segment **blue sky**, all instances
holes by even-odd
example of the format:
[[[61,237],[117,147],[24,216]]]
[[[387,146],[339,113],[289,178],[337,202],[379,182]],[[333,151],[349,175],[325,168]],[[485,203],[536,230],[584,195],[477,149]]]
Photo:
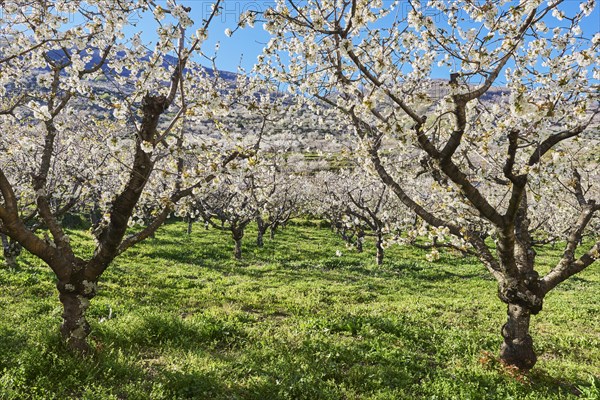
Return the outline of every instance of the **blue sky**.
[[[264,11],[275,3],[270,0],[259,0],[255,1],[245,0],[226,0],[223,4],[223,12],[212,21],[209,31],[209,38],[202,48],[207,54],[212,55],[217,41],[220,45],[216,61],[218,69],[235,72],[240,64],[249,71],[256,61],[257,56],[261,53],[264,46],[269,40],[269,35],[263,28],[261,22],[257,22],[254,28],[238,29],[232,37],[227,37],[224,32],[228,28],[235,29],[240,16],[244,11],[253,10]],[[186,0],[177,3],[192,9],[190,16],[195,22],[194,27],[189,29],[190,33],[194,32],[201,24],[203,19],[209,17],[213,0]],[[150,15],[149,18],[143,17],[131,31],[136,33],[141,27],[144,32],[142,38],[145,42],[155,40],[154,34],[155,24]],[[156,4],[166,4],[165,0],[158,0]],[[203,65],[206,61],[199,60]]]
[[[242,12],[249,10],[256,10],[263,11],[275,3],[271,0],[225,0],[223,4],[223,11],[212,23],[209,32],[209,38],[203,48],[208,54],[212,54],[216,42],[221,43],[217,58],[217,67],[222,70],[235,71],[239,65],[248,70],[253,66],[264,45],[269,39],[269,35],[262,27],[262,22],[257,22],[255,28],[247,28],[236,31],[232,37],[227,37],[224,33],[226,28],[234,29]],[[193,30],[200,26],[202,19],[210,15],[212,0],[185,0],[177,3],[192,8],[191,16],[195,23]],[[592,14],[581,26],[584,36],[591,37],[600,30],[600,6],[597,5]],[[151,18],[142,18],[133,30],[138,31],[141,27],[144,31],[143,41],[154,41],[154,32],[155,27]],[[579,10],[580,1],[567,0],[560,6],[567,14],[571,14]],[[408,11],[408,5],[401,5],[398,11],[402,13]],[[434,71],[441,77],[448,77],[447,71]],[[165,0],[157,0],[156,4],[166,4]],[[386,0],[386,4],[392,1]]]

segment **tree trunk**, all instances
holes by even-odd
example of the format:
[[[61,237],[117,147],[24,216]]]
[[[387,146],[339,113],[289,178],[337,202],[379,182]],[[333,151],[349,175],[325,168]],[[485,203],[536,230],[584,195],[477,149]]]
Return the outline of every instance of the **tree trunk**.
[[[5,234],[0,234],[2,242],[3,250],[3,254],[7,267],[8,267],[13,269],[17,267],[17,258],[21,251],[21,247],[20,244],[7,237]]]
[[[17,267],[17,257],[12,253],[6,253],[5,251],[4,255],[6,266],[11,269],[16,269]]]
[[[377,233],[376,240],[376,261],[378,266],[381,266],[383,263],[384,256],[383,241],[383,237],[381,233]]]
[[[510,366],[514,366],[522,370],[528,370],[534,367],[537,360],[533,347],[533,340],[529,334],[530,314],[529,310],[522,306],[517,304],[508,304],[508,321],[502,328],[501,332],[504,339],[500,352],[500,358],[503,363]]]
[[[241,247],[242,243],[241,239],[233,239],[235,240],[234,257],[237,260],[241,260],[242,256],[242,249]]]
[[[537,359],[533,347],[533,341],[529,333],[530,318],[532,314],[536,314],[541,310],[544,296],[539,286],[539,275],[534,268],[536,254],[532,245],[532,239],[529,233],[529,219],[527,215],[527,198],[525,193],[522,199],[515,218],[514,237],[514,245],[512,245],[510,235],[499,234],[498,243],[500,250],[505,249],[509,254],[499,253],[501,259],[511,259],[510,252],[514,255],[514,260],[519,275],[513,277],[517,285],[508,285],[502,294],[508,306],[508,321],[502,328],[501,332],[504,339],[500,353],[501,360],[504,364],[516,367],[522,370],[530,370],[535,364]],[[511,268],[506,268],[509,272]]]
[[[364,230],[360,229],[359,230],[357,236],[356,244],[356,248],[358,253],[362,253],[363,251],[363,245],[365,234]]]
[[[236,228],[232,227],[231,232],[232,230],[232,236],[234,240],[235,244],[234,249],[234,258],[237,260],[241,260],[242,256],[242,240],[244,233],[244,229],[240,228]]]
[[[83,281],[81,283],[75,284],[69,283],[65,284],[60,282],[56,285],[59,291],[59,299],[63,306],[62,323],[60,328],[61,336],[69,348],[73,351],[79,353],[86,353],[91,350],[87,342],[87,338],[91,330],[90,326],[86,319],[86,312],[89,306],[90,301],[95,295],[96,287],[95,283]]]
[[[262,248],[264,245],[264,241],[263,237],[265,232],[267,228],[266,228],[263,220],[261,216],[257,216],[256,220],[257,224],[257,247]]]
[[[90,210],[89,217],[92,227],[95,228],[97,227],[101,220],[101,213],[99,208],[97,204],[94,204],[93,208]]]
[[[260,248],[264,247],[264,241],[263,237],[264,233],[261,229],[259,229],[257,235],[257,246]]]
[[[187,229],[186,232],[188,236],[190,236],[192,232],[193,219],[190,217],[188,217],[187,225]]]

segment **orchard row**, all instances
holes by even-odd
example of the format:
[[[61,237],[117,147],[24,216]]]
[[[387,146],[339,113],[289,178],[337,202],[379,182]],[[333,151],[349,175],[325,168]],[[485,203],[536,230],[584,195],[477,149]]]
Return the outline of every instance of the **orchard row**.
[[[226,34],[235,36],[260,23],[272,36],[252,71],[228,74],[201,67],[200,62],[217,65],[212,50],[204,46],[223,4],[217,0],[209,14],[197,21],[193,10],[174,1],[161,5],[146,0],[100,1],[0,2],[0,229],[9,258],[20,246],[46,263],[56,275],[59,297],[64,307],[61,335],[73,350],[85,352],[90,328],[84,316],[102,275],[117,256],[148,237],[173,213],[230,230],[236,243],[235,257],[241,257],[240,241],[248,221],[257,221],[263,235],[299,211],[327,218],[343,237],[361,247],[365,235],[376,236],[377,261],[381,263],[385,241],[407,241],[431,248],[430,258],[440,245],[476,255],[498,284],[498,298],[508,306],[508,321],[502,328],[501,360],[525,371],[537,362],[529,330],[530,316],[541,312],[545,296],[560,283],[593,264],[599,256],[599,144],[598,131],[600,34],[588,35],[581,30],[594,15],[593,2],[533,1],[495,4],[464,1],[410,2],[406,13],[396,11],[396,3],[377,0],[280,0],[270,9],[243,12],[237,27]],[[91,258],[78,256],[60,221],[67,212],[88,212],[96,216],[93,232],[97,245]],[[547,274],[536,270],[536,246],[549,241],[562,242],[565,251]],[[155,26],[154,36],[147,36],[149,26]],[[143,226],[129,235],[131,225]],[[144,19],[143,29],[132,22]]]

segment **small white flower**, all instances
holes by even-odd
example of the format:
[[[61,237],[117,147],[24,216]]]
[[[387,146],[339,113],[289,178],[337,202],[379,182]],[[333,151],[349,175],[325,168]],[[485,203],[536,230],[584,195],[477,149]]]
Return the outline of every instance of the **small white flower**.
[[[36,104],[35,106],[37,107],[33,108],[33,113],[35,118],[41,120],[48,120],[52,119],[52,117],[49,111],[48,106],[45,105],[39,106]]]
[[[161,21],[165,17],[165,13],[163,8],[159,6],[158,6],[154,9],[153,14],[157,21]]]
[[[201,42],[205,41],[208,37],[207,31],[203,28],[201,28],[196,31],[196,38]]]
[[[224,32],[226,36],[231,37],[233,33],[231,29],[230,28],[226,28]]]
[[[154,148],[154,147],[151,143],[147,141],[143,141],[140,146],[143,151],[148,154],[150,154],[153,152]]]
[[[557,9],[554,9],[552,13],[552,16],[556,18],[557,20],[561,21],[564,17],[564,16],[563,12]]]
[[[116,107],[113,111],[113,116],[117,119],[118,119],[122,120],[127,119],[128,115],[127,114],[127,109],[123,107]]]

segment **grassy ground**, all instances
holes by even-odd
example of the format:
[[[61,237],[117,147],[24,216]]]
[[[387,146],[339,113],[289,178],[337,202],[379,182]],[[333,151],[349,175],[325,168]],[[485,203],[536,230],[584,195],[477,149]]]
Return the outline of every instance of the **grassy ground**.
[[[598,399],[600,395],[600,322],[599,315],[600,269],[597,264],[551,293],[541,314],[533,318],[533,336],[540,359],[534,370],[524,377],[502,368],[495,358],[501,342],[499,331],[505,319],[505,309],[495,295],[495,284],[477,262],[445,253],[437,263],[427,263],[419,250],[396,247],[389,249],[384,267],[375,267],[371,248],[359,255],[326,230],[308,226],[291,226],[259,250],[252,244],[252,232],[248,232],[243,263],[231,261],[231,241],[223,232],[206,231],[197,226],[191,237],[186,236],[184,224],[169,224],[157,236],[118,259],[105,274],[89,312],[94,353],[84,359],[66,354],[58,338],[61,309],[50,270],[29,256],[21,257],[19,270],[0,269],[0,399],[6,399],[348,399]],[[72,231],[73,238],[84,242],[79,251],[90,252],[91,242],[85,232]],[[548,247],[538,260],[546,264],[559,252]]]

